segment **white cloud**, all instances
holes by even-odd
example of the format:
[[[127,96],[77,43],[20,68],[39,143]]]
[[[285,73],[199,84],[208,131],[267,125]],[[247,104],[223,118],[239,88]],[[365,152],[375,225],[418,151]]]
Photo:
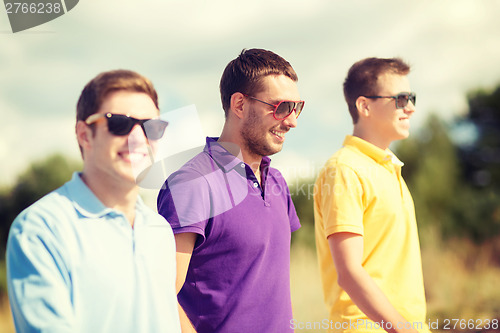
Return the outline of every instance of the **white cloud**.
[[[0,119],[7,119],[7,121],[0,122],[0,159],[2,162],[0,165],[0,184],[14,184],[17,175],[27,169],[28,165],[33,161],[45,158],[48,154],[61,153],[71,158],[79,158],[79,154],[74,132],[74,119],[68,117],[64,118],[56,117],[46,117],[42,114],[27,117],[22,115],[20,111],[13,107],[0,101]]]
[[[416,129],[431,111],[437,111],[441,116],[449,118],[466,108],[465,92],[479,86],[491,86],[500,82],[500,21],[496,16],[500,9],[500,3],[488,0],[456,0],[407,2],[394,0],[362,1],[299,1],[169,0],[109,0],[105,2],[82,1],[69,13],[40,27],[18,34],[6,33],[10,29],[6,17],[0,17],[0,65],[0,114],[7,120],[0,124],[0,156],[2,160],[0,184],[9,181],[33,159],[57,150],[79,156],[73,133],[75,105],[83,85],[99,72],[116,68],[130,68],[150,77],[159,90],[162,112],[191,104],[196,105],[204,133],[217,136],[224,120],[218,89],[219,80],[225,65],[245,47],[260,47],[273,50],[290,61],[299,74],[299,89],[307,104],[297,128],[289,133],[284,151],[272,158],[282,167],[320,165],[341,145],[344,135],[351,131],[351,124],[342,93],[342,83],[351,63],[368,56],[401,56],[413,65],[411,84],[418,94],[417,112],[411,128]]]

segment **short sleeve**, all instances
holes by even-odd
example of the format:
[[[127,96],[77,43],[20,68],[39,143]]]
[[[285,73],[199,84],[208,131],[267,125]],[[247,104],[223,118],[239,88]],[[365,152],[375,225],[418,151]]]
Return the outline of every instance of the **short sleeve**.
[[[341,165],[330,166],[325,169],[322,175],[323,178],[320,184],[321,198],[320,205],[323,217],[324,225],[324,229],[326,237],[332,234],[340,232],[349,232],[363,235],[363,215],[364,211],[363,202],[363,189],[362,184],[357,174],[350,167],[340,164]]]
[[[204,176],[194,170],[186,169],[188,170],[181,169],[170,176],[165,183],[164,187],[160,191],[157,200],[157,205],[158,211],[170,224],[173,230],[174,234],[180,233],[191,232],[196,233],[206,238],[205,231],[208,221],[211,215],[211,209],[210,188]]]
[[[71,278],[64,257],[65,252],[60,243],[52,232],[46,226],[46,221],[37,214],[30,214],[25,211],[14,221],[9,234],[6,257],[7,261],[7,274],[9,298],[16,328],[20,332],[38,332],[42,331],[59,332],[78,332],[75,324],[75,320],[71,298]]]

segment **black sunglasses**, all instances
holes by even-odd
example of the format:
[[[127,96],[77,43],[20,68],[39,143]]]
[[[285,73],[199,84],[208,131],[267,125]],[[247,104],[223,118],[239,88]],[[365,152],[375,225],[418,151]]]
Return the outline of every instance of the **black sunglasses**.
[[[294,111],[296,112],[296,117],[297,119],[303,109],[305,102],[303,101],[281,101],[276,104],[271,104],[251,96],[244,94],[244,96],[257,101],[273,107],[273,115],[276,120],[282,120],[286,118]]]
[[[416,94],[412,92],[408,93],[409,92],[403,92],[393,96],[363,96],[363,97],[372,99],[381,98],[394,98],[396,103],[396,108],[401,109],[405,108],[408,104],[410,100],[413,104],[415,107],[416,101]]]
[[[107,121],[108,129],[111,134],[119,136],[128,135],[136,124],[139,124],[147,138],[151,140],[159,140],[163,135],[168,124],[168,122],[158,119],[137,119],[126,115],[109,113],[103,114],[98,113],[90,116],[85,120],[86,125],[90,125],[105,117]]]

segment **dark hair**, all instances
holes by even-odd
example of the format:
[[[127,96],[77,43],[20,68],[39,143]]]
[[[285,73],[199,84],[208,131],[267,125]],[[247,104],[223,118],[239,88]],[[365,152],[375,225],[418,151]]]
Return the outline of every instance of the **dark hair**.
[[[222,104],[226,117],[230,106],[231,97],[234,93],[239,92],[250,95],[254,95],[262,89],[262,80],[265,76],[272,75],[284,75],[290,78],[294,81],[298,81],[297,75],[289,62],[278,55],[270,51],[262,49],[243,49],[239,56],[228,64],[225,69],[221,78],[220,84],[220,88]]]
[[[114,70],[101,73],[91,80],[83,89],[77,103],[76,117],[76,121],[85,120],[91,115],[97,113],[106,97],[111,93],[117,91],[127,91],[147,94],[153,101],[157,109],[159,109],[157,92],[149,79],[135,72],[128,70]],[[93,133],[95,127],[91,126]],[[79,150],[83,153],[81,145]]]
[[[371,57],[361,60],[355,63],[349,70],[343,85],[345,99],[347,103],[354,124],[357,123],[359,116],[356,104],[357,99],[361,96],[378,95],[379,91],[378,78],[387,73],[402,75],[407,75],[410,71],[410,66],[399,58],[392,58],[388,59]]]

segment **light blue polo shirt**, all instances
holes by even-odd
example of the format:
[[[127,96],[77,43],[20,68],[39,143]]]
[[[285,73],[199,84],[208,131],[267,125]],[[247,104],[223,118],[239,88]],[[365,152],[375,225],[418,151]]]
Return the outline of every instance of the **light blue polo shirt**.
[[[68,183],[44,197],[25,210],[15,219],[10,230],[7,248],[7,273],[9,297],[17,332],[169,332],[180,332],[175,285],[176,274],[174,237],[170,226],[164,219],[148,207],[138,198],[136,206],[136,216],[133,229],[122,212],[105,207],[80,178],[77,172]]]

